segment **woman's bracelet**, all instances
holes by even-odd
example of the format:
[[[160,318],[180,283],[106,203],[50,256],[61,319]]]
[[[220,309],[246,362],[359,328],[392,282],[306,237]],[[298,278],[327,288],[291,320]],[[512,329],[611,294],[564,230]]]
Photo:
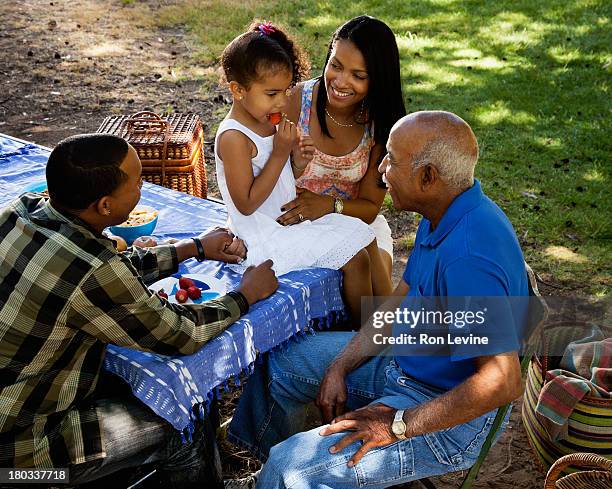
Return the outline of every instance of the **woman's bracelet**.
[[[308,162],[304,167],[300,167],[294,164],[294,161],[293,154],[291,154],[290,158],[291,168],[297,171],[304,171],[305,169],[308,165]]]

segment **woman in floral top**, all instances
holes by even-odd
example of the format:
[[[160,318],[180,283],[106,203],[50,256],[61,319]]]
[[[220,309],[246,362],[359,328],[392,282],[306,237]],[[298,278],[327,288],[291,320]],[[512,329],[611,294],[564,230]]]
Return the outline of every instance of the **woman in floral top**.
[[[388,276],[389,290],[375,291],[375,295],[389,295],[391,288],[390,280],[393,251],[391,231],[384,216],[379,214],[386,190],[377,168],[385,153],[385,147],[390,129],[396,121],[406,114],[401,89],[398,48],[393,33],[385,23],[368,16],[361,16],[350,20],[335,32],[330,42],[323,74],[296,87],[289,102],[288,119],[297,121],[302,134],[299,151],[293,151],[292,164],[298,187],[298,197],[283,207],[284,213],[278,220],[283,224],[293,224],[301,218],[313,220],[329,213],[337,212],[360,218],[370,225],[376,234],[377,247],[369,246],[372,270]]]

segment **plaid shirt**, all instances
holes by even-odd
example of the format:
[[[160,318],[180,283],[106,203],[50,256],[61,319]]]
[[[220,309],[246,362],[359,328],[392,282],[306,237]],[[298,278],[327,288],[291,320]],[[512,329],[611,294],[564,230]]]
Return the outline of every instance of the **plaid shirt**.
[[[176,252],[173,246],[160,246],[153,249],[135,249],[122,254],[116,252],[110,240],[94,232],[80,219],[63,215],[51,206],[48,199],[36,194],[25,194],[0,211],[0,467],[63,467],[105,457],[105,450],[99,418],[90,396],[96,387],[107,343],[169,355],[193,353],[240,317],[240,308],[235,299],[227,295],[201,305],[188,307],[171,304],[149,291],[145,284],[176,272],[178,267]]]

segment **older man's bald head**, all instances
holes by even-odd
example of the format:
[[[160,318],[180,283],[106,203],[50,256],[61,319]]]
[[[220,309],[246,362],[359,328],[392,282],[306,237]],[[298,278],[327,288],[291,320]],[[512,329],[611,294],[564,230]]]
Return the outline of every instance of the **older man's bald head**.
[[[398,121],[391,130],[390,139],[397,153],[411,157],[414,169],[430,164],[437,168],[441,179],[450,187],[462,190],[471,187],[473,183],[474,168],[478,159],[478,144],[475,136],[469,125],[462,119],[453,113],[442,111],[423,111],[409,114]]]

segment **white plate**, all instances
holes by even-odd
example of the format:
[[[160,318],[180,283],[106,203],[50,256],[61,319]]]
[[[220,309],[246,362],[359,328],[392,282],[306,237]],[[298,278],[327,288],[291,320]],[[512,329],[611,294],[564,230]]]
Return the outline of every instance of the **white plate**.
[[[205,301],[216,298],[226,293],[226,287],[221,281],[212,276],[201,274],[186,274],[182,277],[191,278],[202,291],[202,298],[194,300],[189,299],[183,304],[199,304]],[[148,288],[154,292],[157,292],[163,288],[168,295],[169,302],[179,304],[174,295],[179,288],[177,277],[167,277],[152,284]]]

